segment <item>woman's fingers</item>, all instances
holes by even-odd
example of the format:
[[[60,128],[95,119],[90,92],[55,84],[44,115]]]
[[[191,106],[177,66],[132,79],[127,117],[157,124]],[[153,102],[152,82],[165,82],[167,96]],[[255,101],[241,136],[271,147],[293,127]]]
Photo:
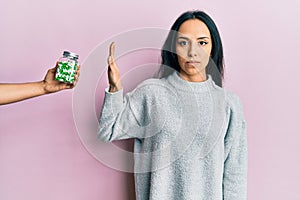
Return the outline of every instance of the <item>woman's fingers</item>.
[[[115,44],[113,41],[110,45],[109,52],[108,63],[110,66],[114,64],[115,64],[114,52],[115,50]]]
[[[113,56],[114,58],[115,44],[113,41],[110,45],[110,47],[109,56]]]

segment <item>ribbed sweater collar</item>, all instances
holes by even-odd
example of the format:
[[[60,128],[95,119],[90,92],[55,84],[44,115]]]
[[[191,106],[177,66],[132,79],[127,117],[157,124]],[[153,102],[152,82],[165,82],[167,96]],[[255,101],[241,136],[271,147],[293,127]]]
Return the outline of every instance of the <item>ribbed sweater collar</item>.
[[[193,82],[187,81],[181,78],[179,74],[179,72],[175,71],[167,77],[167,81],[177,89],[183,91],[188,92],[192,92],[197,93],[209,91],[212,87],[214,83],[212,79],[211,75],[208,75],[208,79],[202,82]]]

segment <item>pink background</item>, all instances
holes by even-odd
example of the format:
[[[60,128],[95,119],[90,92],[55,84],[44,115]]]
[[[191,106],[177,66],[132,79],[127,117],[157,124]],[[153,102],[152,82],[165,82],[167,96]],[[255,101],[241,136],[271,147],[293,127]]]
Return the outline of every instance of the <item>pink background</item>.
[[[248,126],[249,163],[248,200],[280,200],[284,199],[293,200],[299,199],[300,161],[300,140],[298,123],[300,113],[299,76],[300,70],[298,61],[300,44],[299,1],[295,0],[277,1],[219,1],[213,0],[193,1],[172,0],[132,1],[84,1],[58,0],[46,1],[30,0],[24,1],[0,0],[0,58],[1,62],[0,82],[24,82],[41,80],[48,69],[53,66],[63,50],[68,49],[78,53],[82,62],[97,45],[113,35],[136,28],[149,27],[158,27],[168,29],[177,17],[183,12],[190,9],[201,9],[210,14],[216,22],[220,30],[225,50],[226,71],[225,86],[239,95],[242,100]],[[110,200],[133,199],[132,175],[108,168],[89,154],[79,139],[73,119],[72,110],[72,90],[63,92],[0,107],[0,200],[25,200],[53,199],[60,200],[105,199]]]

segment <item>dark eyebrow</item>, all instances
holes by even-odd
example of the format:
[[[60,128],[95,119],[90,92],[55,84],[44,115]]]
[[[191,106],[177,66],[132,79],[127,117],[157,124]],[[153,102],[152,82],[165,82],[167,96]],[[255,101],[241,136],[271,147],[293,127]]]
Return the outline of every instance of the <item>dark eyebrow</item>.
[[[197,38],[197,40],[202,39],[209,39],[209,37],[204,36],[202,37]]]
[[[179,36],[178,39],[182,39],[189,40],[189,38],[183,36]],[[201,37],[197,38],[197,40],[202,39],[209,39],[209,37],[203,36],[205,37]]]

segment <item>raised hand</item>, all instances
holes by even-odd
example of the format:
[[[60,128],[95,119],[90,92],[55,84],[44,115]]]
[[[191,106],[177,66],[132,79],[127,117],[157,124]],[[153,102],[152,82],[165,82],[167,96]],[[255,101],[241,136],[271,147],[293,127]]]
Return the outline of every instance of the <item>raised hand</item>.
[[[110,45],[109,54],[108,61],[107,59],[108,65],[108,78],[110,87],[109,88],[109,92],[115,92],[121,90],[122,88],[120,75],[118,67],[115,61],[114,53],[115,49],[115,44],[113,41]]]

